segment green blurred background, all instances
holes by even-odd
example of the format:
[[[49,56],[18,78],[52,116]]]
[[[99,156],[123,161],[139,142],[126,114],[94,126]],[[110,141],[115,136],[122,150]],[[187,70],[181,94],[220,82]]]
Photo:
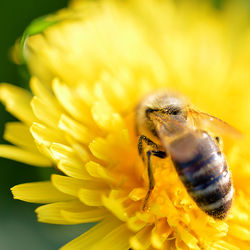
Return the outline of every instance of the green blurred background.
[[[6,159],[0,158],[1,175],[0,176],[0,250],[20,250],[25,249],[44,250],[57,249],[64,244],[82,233],[86,226],[81,225],[71,226],[43,224],[37,222],[34,210],[38,205],[31,204],[13,199],[9,189],[14,185],[27,182],[37,181],[45,178],[49,175],[46,169],[29,166]],[[17,38],[21,36],[23,31],[32,20],[38,17],[55,11],[66,6],[68,1],[66,0],[45,0],[41,1],[33,0],[2,0],[0,7],[1,12],[0,17],[0,28],[1,32],[0,47],[0,82],[7,82],[22,86],[24,82],[16,65],[11,62],[8,56],[9,50]],[[2,138],[5,122],[16,119],[6,112],[4,106],[0,103],[0,143],[6,143]]]

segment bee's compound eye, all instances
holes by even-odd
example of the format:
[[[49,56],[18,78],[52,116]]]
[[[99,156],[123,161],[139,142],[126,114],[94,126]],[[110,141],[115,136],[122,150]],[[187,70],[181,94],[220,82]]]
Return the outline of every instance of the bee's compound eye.
[[[179,115],[180,114],[180,110],[174,110],[169,114],[174,115]]]
[[[179,105],[171,104],[169,105],[167,105],[163,108],[162,109],[163,112],[168,114],[169,115],[178,116],[176,115],[181,115],[182,111],[181,107]]]
[[[169,106],[171,107],[167,107],[166,110],[169,115],[178,116],[176,115],[181,115],[182,113],[182,112],[181,108],[174,106]]]

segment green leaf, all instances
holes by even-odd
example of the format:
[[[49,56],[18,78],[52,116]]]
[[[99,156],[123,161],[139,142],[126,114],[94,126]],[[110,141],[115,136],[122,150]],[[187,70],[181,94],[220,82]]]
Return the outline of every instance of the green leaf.
[[[51,15],[46,15],[48,16],[43,16],[36,19],[32,21],[28,27],[24,31],[20,41],[20,57],[21,63],[25,63],[24,53],[24,47],[26,39],[31,36],[41,33],[46,29],[51,26],[59,22],[61,20],[51,18]]]

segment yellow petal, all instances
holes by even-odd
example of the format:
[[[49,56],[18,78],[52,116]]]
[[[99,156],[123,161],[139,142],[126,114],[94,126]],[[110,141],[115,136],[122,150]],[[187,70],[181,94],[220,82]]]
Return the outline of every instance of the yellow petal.
[[[107,232],[111,232],[115,229],[119,227],[122,223],[120,221],[113,217],[106,217],[104,220],[97,225],[92,228],[85,233],[70,242],[61,248],[61,250],[73,250],[71,249],[77,250],[81,250],[86,249],[91,250],[95,250],[94,246],[98,241],[106,236],[107,236]],[[97,250],[99,250],[104,248],[100,248]],[[126,250],[129,248],[127,246]],[[118,241],[114,240],[118,243]],[[114,241],[113,244],[115,243]],[[109,249],[111,248],[106,248]]]
[[[56,129],[61,113],[56,110],[54,110],[52,106],[51,108],[48,103],[46,103],[36,96],[35,95],[32,99],[31,104],[32,109],[36,117],[44,124],[52,128]]]
[[[218,241],[217,241],[211,244],[208,245],[213,245],[209,247],[212,249],[213,250],[213,249],[215,250],[219,249],[222,250],[239,250],[240,248],[229,243],[225,241],[222,240]]]
[[[55,160],[58,160],[63,159],[77,161],[76,155],[75,154],[72,148],[66,145],[58,143],[53,142],[51,146],[50,145],[50,150]]]
[[[93,190],[82,188],[79,192],[79,199],[85,204],[89,206],[102,206],[103,204],[102,199],[102,195],[106,194],[105,193],[105,190]]]
[[[61,214],[66,220],[77,223],[84,223],[95,222],[99,221],[103,219],[107,216],[108,213],[106,209],[102,208],[97,208],[93,209],[90,209],[86,211],[78,212],[74,212],[63,210],[62,209]]]
[[[143,199],[145,197],[146,193],[145,189],[141,188],[134,188],[129,194],[129,198],[134,201],[138,201]]]
[[[69,136],[66,137],[66,138],[72,148],[78,157],[79,158],[80,158],[83,163],[86,163],[89,159],[90,158],[89,151],[85,148],[86,147],[82,145],[84,144],[79,143],[71,137]]]
[[[229,228],[229,232],[228,233],[236,238],[239,238],[237,239],[248,241],[250,245],[250,230],[246,228],[239,225],[232,224]]]
[[[131,233],[128,229],[126,224],[124,223],[116,228],[110,232],[108,230],[108,233],[95,244],[91,249],[96,250],[104,249],[115,250],[119,249],[120,250],[128,250],[130,246],[129,243],[129,239],[131,235]]]
[[[84,187],[85,182],[71,177],[68,177],[60,175],[55,175],[55,174],[51,176],[51,180],[53,184],[56,188],[62,192],[70,195],[77,196],[78,192],[80,188]]]
[[[95,93],[99,100],[104,100],[104,99],[108,100],[111,105],[117,110],[121,112],[129,109],[129,107],[133,108],[136,104],[132,101],[139,99],[136,95],[136,91],[133,85],[133,83],[135,80],[126,70],[122,69],[119,73],[118,71],[114,77],[110,72],[104,71],[100,77],[100,81],[98,81],[95,85]]]
[[[160,249],[162,248],[165,241],[169,236],[172,232],[172,230],[170,226],[168,224],[166,220],[167,219],[162,219],[162,220],[158,222],[155,226],[152,231],[151,238],[151,240],[152,246],[158,249]]]
[[[39,144],[36,140],[35,142],[36,146],[41,154],[45,156],[49,159],[55,164],[56,163],[54,157],[49,149],[46,145],[42,144]]]
[[[103,205],[104,206],[110,211],[118,218],[122,221],[127,221],[128,217],[128,214],[127,214],[125,209],[122,203],[127,198],[119,198],[119,193],[114,190],[112,190],[108,196],[103,195],[102,197],[102,201]]]
[[[76,224],[80,223],[80,222],[69,220],[68,220],[63,216],[62,216],[61,212],[66,209],[69,210],[76,210],[74,209],[80,210],[81,206],[80,202],[76,200],[72,200],[74,201],[62,202],[57,202],[45,205],[39,207],[35,210],[37,214],[39,223],[40,222],[56,224]]]
[[[0,99],[4,104],[5,105],[7,110],[16,117],[20,120],[29,125],[31,125],[35,120],[36,122],[36,118],[34,115],[30,106],[31,98],[32,98],[31,94],[27,91],[19,87],[13,86],[15,85],[5,84],[1,84],[0,87]]]
[[[76,140],[82,143],[86,144],[93,140],[94,136],[94,135],[91,134],[91,130],[80,123],[74,120],[68,116],[63,114],[60,119],[59,124],[58,123],[59,128],[66,132],[66,133],[70,135]]]
[[[140,231],[134,235],[134,236],[130,238],[130,243],[131,247],[137,250],[138,249],[147,249],[150,245],[150,236],[152,228],[151,226],[146,226],[148,227],[145,227]]]
[[[2,157],[25,163],[30,165],[43,167],[47,167],[52,166],[52,162],[47,158],[38,152],[30,151],[14,146],[10,145],[0,145],[0,157]]]
[[[60,113],[62,111],[61,107],[58,102],[57,102],[55,97],[50,89],[36,78],[37,77],[31,77],[30,82],[30,86],[34,95],[41,99],[44,103],[46,103],[48,107],[56,113]]]
[[[118,131],[115,133],[110,134],[105,138],[98,137],[93,140],[89,145],[89,148],[94,156],[109,163],[110,164],[116,164],[119,162],[123,162],[121,163],[125,165],[132,166],[131,165],[135,158],[135,153],[136,153],[135,149],[131,144],[127,129],[123,129],[125,130]]]
[[[15,199],[17,199],[29,202],[38,203],[49,203],[53,202],[62,201],[72,200],[73,198],[72,196],[64,194],[54,187],[51,182],[34,182],[32,183],[27,183],[14,186],[11,190]]]
[[[41,124],[37,123],[33,123],[30,130],[34,138],[39,144],[43,144],[47,147],[49,147],[52,143],[64,143],[65,141],[62,135],[58,130],[56,131],[49,128]]]
[[[18,146],[29,150],[32,151],[38,152],[38,151],[34,142],[34,140],[29,130],[29,127],[24,124],[20,122],[9,122],[5,124],[4,139]]]
[[[178,238],[175,240],[175,245],[177,250],[188,250],[191,248],[187,248],[189,247],[182,241]]]
[[[93,179],[88,173],[84,167],[82,163],[81,165],[79,162],[71,160],[66,160],[64,159],[59,161],[58,168],[62,171],[67,175],[74,178],[79,179],[85,180],[89,180]]]
[[[137,232],[144,228],[147,224],[145,221],[143,221],[136,216],[132,216],[128,218],[127,224],[129,229],[135,232]]]
[[[76,87],[76,91],[82,101],[88,106],[92,106],[92,105],[95,100],[94,96],[92,92],[92,86],[86,82],[84,82],[81,80]]]
[[[180,236],[180,238],[188,247],[192,249],[196,249],[198,250],[200,249],[197,244],[198,242],[197,238],[192,234],[190,233],[185,229],[181,226],[178,226],[178,233]]]
[[[234,205],[231,210],[232,214],[233,214],[233,218],[232,219],[233,223],[238,224],[240,224],[246,226],[250,226],[250,215],[246,212],[250,209],[248,208],[246,208],[246,211],[244,211],[236,206],[237,205]]]
[[[50,49],[46,41],[47,39],[41,34],[36,34],[38,35],[30,36],[27,40],[27,49],[26,47],[24,51],[25,57],[28,63],[30,64],[28,66],[31,73],[31,75],[37,76],[42,83],[49,87],[51,87],[51,80],[52,80],[54,76],[51,72],[52,69],[53,71],[53,64],[48,63],[48,61],[46,57],[46,51]],[[42,48],[47,48],[45,49],[40,49]],[[36,52],[34,51],[36,48]],[[39,60],[37,59],[40,58]]]
[[[99,183],[92,180],[91,181],[85,180],[81,180],[70,177],[59,175],[54,175],[56,174],[52,175],[52,182],[55,186],[57,188],[62,192],[75,196],[78,196],[78,193],[80,189],[85,188],[92,189],[103,188],[104,186],[104,184],[103,183]]]
[[[124,129],[125,126],[122,118],[119,113],[113,111],[110,105],[107,103],[103,101],[101,102],[97,102],[93,105],[92,110],[92,114],[93,118],[101,129],[105,129],[103,130],[108,131],[119,130]]]
[[[102,138],[97,138],[90,143],[89,147],[93,155],[99,159],[109,162],[108,161],[113,158],[111,158],[112,151],[108,148],[107,142],[108,141]]]
[[[110,181],[115,181],[107,174],[107,170],[102,166],[98,163],[93,161],[90,161],[85,164],[85,167],[88,173],[92,176],[96,178],[99,178]]]
[[[72,93],[73,89],[74,88],[71,89],[66,85],[62,83],[57,79],[56,78],[53,82],[53,89],[56,96],[61,105],[62,105],[67,112],[77,120],[89,125],[94,123],[90,120],[90,116],[86,113],[89,112],[87,107],[86,106],[74,93]]]

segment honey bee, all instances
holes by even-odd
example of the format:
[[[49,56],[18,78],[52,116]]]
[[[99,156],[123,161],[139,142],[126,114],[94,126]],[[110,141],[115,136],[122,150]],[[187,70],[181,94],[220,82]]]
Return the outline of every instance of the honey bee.
[[[147,95],[137,107],[136,112],[136,129],[139,137],[138,144],[138,151],[146,167],[149,181],[149,187],[143,205],[143,211],[147,207],[147,203],[152,192],[155,184],[152,167],[152,156],[164,159],[169,156],[171,159],[180,179],[186,188],[188,193],[196,203],[199,208],[207,214],[217,219],[224,219],[226,216],[231,206],[234,191],[232,183],[231,176],[225,157],[220,149],[219,136],[213,137],[209,131],[214,131],[220,134],[229,134],[237,137],[241,136],[240,132],[221,120],[208,114],[194,110],[183,97],[175,93],[171,93],[167,91],[162,91]]]

